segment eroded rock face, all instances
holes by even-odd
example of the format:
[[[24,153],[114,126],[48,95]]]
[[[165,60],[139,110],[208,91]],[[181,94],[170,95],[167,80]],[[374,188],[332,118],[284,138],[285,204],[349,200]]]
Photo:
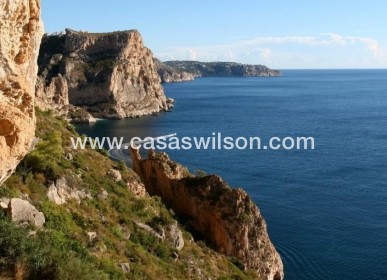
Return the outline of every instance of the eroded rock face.
[[[150,153],[149,159],[141,159],[138,150],[132,149],[133,168],[143,181],[149,194],[160,196],[166,205],[172,208],[177,215],[189,220],[194,230],[198,232],[208,241],[214,244],[217,251],[226,255],[235,257],[244,263],[245,267],[259,271],[263,279],[283,279],[283,265],[280,257],[270,240],[267,231],[266,224],[258,208],[243,189],[231,189],[219,176],[213,175],[202,177],[191,176],[184,167],[170,160],[165,153],[154,154]]]
[[[150,50],[144,46],[140,33],[135,30],[106,33],[96,33],[78,32],[67,29],[65,34],[49,35],[44,36],[39,57],[39,74],[37,86],[37,105],[41,107],[58,107],[69,104],[86,107],[89,112],[95,117],[114,118],[131,117],[152,114],[169,108],[153,60],[153,56]]]
[[[40,16],[40,0],[0,0],[0,26],[1,30],[0,43],[0,185],[10,176],[16,166],[28,151],[35,132],[34,103],[34,91],[37,69],[36,63],[41,39],[43,32],[43,28]]]

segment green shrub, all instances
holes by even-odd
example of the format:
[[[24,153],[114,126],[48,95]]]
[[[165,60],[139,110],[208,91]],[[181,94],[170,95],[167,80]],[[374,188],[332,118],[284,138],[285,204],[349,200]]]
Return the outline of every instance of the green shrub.
[[[53,132],[48,135],[46,139],[41,139],[38,143],[35,148],[30,154],[26,156],[25,160],[25,164],[35,172],[41,172],[45,173],[48,177],[54,179],[58,177],[60,172],[60,166],[63,161],[64,157],[64,150],[62,144],[62,137],[60,132]]]

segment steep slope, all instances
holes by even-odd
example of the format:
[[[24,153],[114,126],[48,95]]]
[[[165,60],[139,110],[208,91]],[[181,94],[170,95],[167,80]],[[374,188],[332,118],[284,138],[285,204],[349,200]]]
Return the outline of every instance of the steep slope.
[[[246,269],[253,269],[258,271],[262,279],[275,280],[283,280],[283,267],[281,259],[270,240],[267,231],[266,224],[256,205],[242,189],[231,189],[219,176],[213,175],[201,177],[193,176],[181,165],[170,160],[167,154],[150,152],[148,159],[141,159],[138,149],[132,149],[133,170],[140,176],[150,194],[160,196],[165,204],[172,209],[180,217],[188,220],[194,230],[202,235],[204,239],[213,244],[216,250],[221,253],[239,259]]]
[[[244,271],[239,262],[216,252],[197,240],[177,221],[174,213],[166,208],[157,197],[151,197],[144,191],[144,187],[135,173],[122,164],[111,161],[103,150],[93,150],[89,148],[73,150],[70,138],[79,136],[71,125],[50,113],[37,110],[37,136],[41,139],[34,151],[25,158],[16,171],[4,184],[0,191],[0,279],[76,279],[85,280],[96,279],[260,279],[253,270]],[[40,212],[44,214],[45,220],[43,228],[37,229],[34,225],[19,228],[10,221],[15,219],[7,210],[5,216],[1,210],[6,198],[31,204]]]
[[[63,34],[47,35],[43,37],[39,60],[39,75],[36,88],[37,104],[40,108],[53,107],[67,111],[69,104],[86,108],[94,117],[115,118],[121,118],[145,115],[164,110],[168,110],[168,103],[163,91],[153,60],[153,56],[150,50],[144,46],[140,33],[135,30],[123,31],[108,33],[98,33],[78,32],[69,29]]]
[[[18,163],[30,148],[34,136],[35,128],[34,105],[34,91],[37,68],[36,62],[41,38],[43,31],[42,22],[40,18],[40,0],[0,0],[0,26],[1,30],[0,43],[0,185],[9,177]]]
[[[232,62],[210,62],[188,61],[167,61],[162,63],[170,67],[176,71],[189,73],[195,77],[233,77],[231,76],[240,77],[275,77],[281,75],[280,71],[271,69],[263,65],[254,65],[244,64]]]

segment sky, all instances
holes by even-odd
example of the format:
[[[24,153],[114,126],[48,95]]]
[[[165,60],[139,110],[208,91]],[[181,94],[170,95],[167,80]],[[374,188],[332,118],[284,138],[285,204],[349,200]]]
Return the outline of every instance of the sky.
[[[278,0],[274,1],[248,0],[233,1],[227,0],[187,1],[113,0],[109,1],[95,0],[42,0],[42,15],[46,32],[62,31],[67,28],[92,32],[107,32],[120,30],[137,29],[142,35],[145,45],[150,48],[156,57],[162,60],[231,61],[252,64],[262,64],[277,69],[387,68],[387,0]]]

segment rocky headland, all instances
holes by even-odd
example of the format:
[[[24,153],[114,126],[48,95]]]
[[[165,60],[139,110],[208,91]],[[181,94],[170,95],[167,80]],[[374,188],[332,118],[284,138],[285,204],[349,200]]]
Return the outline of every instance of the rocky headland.
[[[280,70],[273,70],[263,65],[253,65],[230,62],[210,62],[188,61],[177,61],[171,61],[159,62],[156,64],[158,72],[163,82],[173,82],[190,81],[197,77],[277,77],[281,75]]]
[[[283,265],[280,257],[269,238],[265,221],[256,205],[242,189],[232,189],[219,176],[211,175],[201,177],[191,175],[185,167],[169,159],[168,155],[164,153],[156,153],[151,151],[148,159],[142,159],[138,149],[132,149],[132,155],[133,169],[140,177],[150,195],[160,196],[165,204],[172,209],[180,217],[186,220],[195,231],[201,234],[203,238],[212,244],[218,252],[236,258],[242,262],[246,269],[252,269],[257,270],[263,279],[283,280]]]
[[[147,115],[169,109],[170,104],[165,96],[153,59],[152,52],[144,46],[140,33],[135,30],[122,31],[107,33],[99,33],[77,32],[66,28],[65,33],[51,34],[46,34],[43,38],[38,61],[39,69],[36,87],[37,106],[44,108],[54,108],[62,110],[63,114],[68,115],[70,119],[74,119],[73,115],[84,116],[87,123],[89,119],[87,112],[94,117],[118,119],[128,117]],[[84,108],[83,112],[77,112],[78,108]]]

